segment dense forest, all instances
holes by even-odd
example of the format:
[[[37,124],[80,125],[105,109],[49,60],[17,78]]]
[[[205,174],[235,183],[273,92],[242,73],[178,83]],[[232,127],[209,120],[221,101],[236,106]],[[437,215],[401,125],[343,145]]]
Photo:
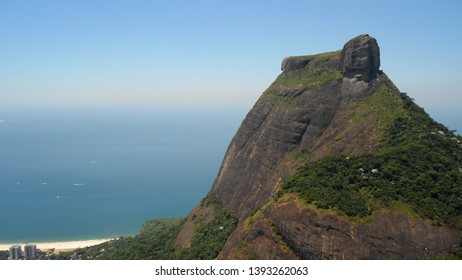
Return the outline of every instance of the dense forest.
[[[214,211],[213,219],[205,224],[195,226],[196,233],[191,241],[191,245],[187,248],[175,250],[175,242],[181,226],[185,220],[178,218],[167,218],[152,220],[145,223],[137,235],[132,237],[122,237],[94,246],[75,250],[75,251],[46,256],[47,259],[81,259],[132,260],[143,259],[147,260],[152,259],[212,259],[216,258],[222,249],[228,237],[236,227],[237,223],[237,219],[229,212],[224,210],[218,202],[212,196],[208,196],[202,200],[201,205],[213,207]]]
[[[296,192],[309,203],[324,209],[332,209],[351,217],[363,218],[384,207],[403,207],[414,213],[432,220],[439,224],[443,224],[462,229],[462,160],[462,138],[433,120],[405,94],[401,95],[404,110],[398,113],[385,129],[386,142],[375,154],[355,155],[332,155],[317,161],[308,163],[300,169],[285,182],[279,195],[288,192]]]

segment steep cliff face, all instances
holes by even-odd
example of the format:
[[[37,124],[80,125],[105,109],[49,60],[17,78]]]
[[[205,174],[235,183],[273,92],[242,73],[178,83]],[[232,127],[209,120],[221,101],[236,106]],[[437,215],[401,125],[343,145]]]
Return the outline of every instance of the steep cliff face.
[[[286,196],[279,201],[270,203],[252,218],[242,223],[227,242],[221,257],[227,259],[322,259],[434,259],[455,251],[460,248],[460,230],[443,226],[436,226],[432,222],[402,210],[382,210],[375,213],[367,220],[361,221],[353,221],[332,211],[322,211],[301,201],[297,196]]]
[[[378,45],[375,39],[364,35],[365,36],[360,36],[348,42],[344,47],[341,54],[342,60],[342,72],[345,77],[351,78],[355,77],[366,82],[369,82],[376,78],[380,65],[380,53]]]
[[[281,67],[283,72],[263,94],[246,117],[230,144],[209,196],[215,197],[225,209],[237,216],[240,222],[229,238],[220,257],[237,259],[243,258],[280,259],[302,258],[313,259],[402,259],[435,258],[460,248],[460,230],[443,224],[437,225],[425,217],[387,208],[387,204],[378,203],[381,207],[368,207],[369,219],[352,219],[335,210],[337,206],[327,205],[332,211],[326,213],[301,198],[299,193],[284,194],[278,193],[286,180],[300,167],[332,155],[352,156],[372,155],[383,148],[390,139],[388,131],[396,119],[407,117],[405,99],[385,74],[379,71],[380,63],[379,48],[375,39],[367,35],[361,35],[351,40],[339,51],[308,56],[288,57],[283,60]],[[199,213],[207,213],[199,205],[188,217],[177,241],[177,248],[187,248],[195,231],[190,222]]]
[[[222,202],[225,208],[231,210],[243,219],[267,202],[278,186],[292,171],[293,159],[287,157],[296,153],[309,152],[315,158],[331,153],[350,152],[369,152],[380,142],[380,136],[374,134],[373,123],[362,122],[358,127],[346,128],[349,121],[343,113],[354,110],[357,102],[375,92],[383,85],[393,89],[391,82],[384,76],[370,83],[361,80],[362,75],[368,78],[377,76],[379,61],[376,40],[366,35],[359,37],[347,44],[342,52],[335,52],[312,56],[285,58],[283,64],[283,72],[273,84],[266,90],[246,117],[231,143],[226,154],[221,168],[211,191]],[[354,72],[356,77],[346,77]]]

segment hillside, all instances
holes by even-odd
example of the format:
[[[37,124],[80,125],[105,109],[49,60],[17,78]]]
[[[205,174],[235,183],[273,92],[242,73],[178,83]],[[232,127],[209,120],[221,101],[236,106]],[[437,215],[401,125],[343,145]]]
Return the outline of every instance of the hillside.
[[[361,35],[351,40],[339,51],[308,56],[288,57],[282,61],[282,73],[262,95],[247,116],[230,144],[217,177],[209,195],[216,197],[223,207],[239,217],[239,224],[226,243],[219,258],[244,259],[252,258],[265,259],[424,259],[444,256],[458,250],[461,244],[462,214],[461,138],[433,120],[404,93],[400,92],[380,69],[380,51],[375,39],[367,35]],[[180,232],[176,248],[188,247],[188,240],[194,236],[194,229],[188,225],[191,214]],[[201,212],[199,205],[193,212]]]
[[[288,57],[284,59],[281,66],[282,72],[262,95],[245,118],[229,146],[216,179],[209,194],[184,220],[145,237],[146,230],[129,242],[124,239],[105,249],[102,258],[266,259],[431,259],[461,255],[462,219],[462,138],[435,121],[406,94],[401,92],[380,69],[380,49],[375,39],[367,35],[360,35],[346,43],[342,50],[315,55]],[[142,256],[126,252],[142,251]]]

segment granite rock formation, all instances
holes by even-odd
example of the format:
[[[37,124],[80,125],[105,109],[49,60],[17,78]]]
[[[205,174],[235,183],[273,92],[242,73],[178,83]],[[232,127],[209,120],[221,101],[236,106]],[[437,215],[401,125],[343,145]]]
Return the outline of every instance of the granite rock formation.
[[[427,259],[447,254],[460,248],[460,231],[444,225],[435,225],[429,220],[394,210],[385,210],[375,213],[369,222],[358,222],[330,212],[324,213],[311,205],[304,205],[299,198],[291,196],[275,199],[276,194],[282,183],[302,165],[330,155],[342,154],[359,155],[374,153],[388,140],[382,130],[386,120],[382,108],[369,108],[368,100],[379,93],[385,97],[401,95],[398,90],[385,74],[379,71],[380,63],[379,47],[376,40],[368,35],[361,35],[347,42],[342,50],[318,55],[286,57],[281,64],[282,73],[262,95],[248,114],[228,147],[221,167],[209,195],[216,197],[223,207],[238,217],[240,222],[226,243],[220,257],[228,259],[245,259],[249,258],[268,259]],[[199,205],[187,218],[176,244],[179,249],[187,247],[195,232],[190,220],[198,218],[198,213],[206,212]],[[389,105],[399,107],[403,105],[399,103]],[[363,114],[364,110],[369,110],[370,114]]]
[[[341,53],[342,67],[342,72],[344,76],[350,78],[357,77],[365,82],[369,82],[376,78],[380,67],[380,51],[376,40],[368,35],[361,35],[351,40],[345,44]]]
[[[276,203],[271,203],[262,211],[251,225],[247,223],[245,227],[238,228],[228,241],[221,258],[230,259],[246,259],[250,258],[267,259],[400,259],[434,259],[460,248],[460,234],[458,230],[445,227],[436,226],[429,221],[418,217],[413,217],[398,211],[383,210],[374,214],[369,222],[352,222],[345,218],[329,212],[323,213],[313,207],[305,205],[295,197],[288,196]]]
[[[281,71],[290,71],[300,69],[302,69],[307,66],[310,61],[311,61],[310,57],[302,56],[298,56],[296,57],[288,57],[284,58],[281,64]]]

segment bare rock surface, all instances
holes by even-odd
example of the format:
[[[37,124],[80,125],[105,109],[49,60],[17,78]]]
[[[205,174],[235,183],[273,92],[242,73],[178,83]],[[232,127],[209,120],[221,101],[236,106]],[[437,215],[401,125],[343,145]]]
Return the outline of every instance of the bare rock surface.
[[[380,54],[379,47],[376,40],[368,35],[360,35],[346,43],[341,53],[342,61],[342,72],[345,77],[352,78],[357,78],[366,82],[369,82],[377,77],[380,65]]]

